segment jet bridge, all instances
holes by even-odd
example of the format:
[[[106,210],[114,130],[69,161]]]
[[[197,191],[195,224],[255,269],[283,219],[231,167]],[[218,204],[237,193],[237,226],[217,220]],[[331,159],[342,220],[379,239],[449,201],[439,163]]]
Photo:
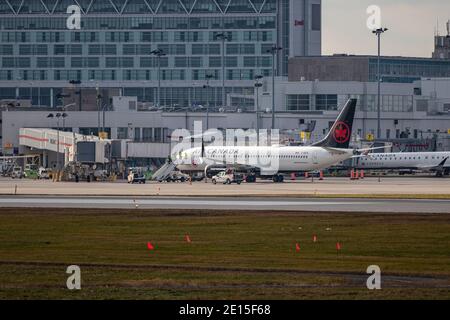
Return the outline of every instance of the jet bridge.
[[[19,134],[19,144],[22,146],[28,147],[34,150],[41,150],[45,152],[52,152],[60,154],[58,155],[64,154],[64,164],[80,160],[78,158],[78,148],[87,143],[91,143],[95,145],[99,145],[99,147],[94,149],[96,153],[95,159],[99,162],[107,162],[107,154],[104,152],[96,152],[99,150],[105,149],[104,145],[109,144],[111,140],[101,140],[96,136],[83,135],[71,132],[60,131],[52,129],[30,128],[21,128]]]

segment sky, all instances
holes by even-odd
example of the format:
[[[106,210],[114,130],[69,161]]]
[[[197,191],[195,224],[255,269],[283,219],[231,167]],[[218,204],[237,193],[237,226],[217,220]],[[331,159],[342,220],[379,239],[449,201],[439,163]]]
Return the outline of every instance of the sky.
[[[447,35],[446,23],[450,18],[450,0],[322,0],[323,12],[322,54],[327,55],[338,53],[377,55],[377,43],[376,38],[366,26],[366,22],[369,15],[365,12],[370,5],[379,5],[381,12],[382,26],[390,29],[382,37],[382,54],[392,56],[431,57],[434,47],[434,36],[438,20],[440,35]]]

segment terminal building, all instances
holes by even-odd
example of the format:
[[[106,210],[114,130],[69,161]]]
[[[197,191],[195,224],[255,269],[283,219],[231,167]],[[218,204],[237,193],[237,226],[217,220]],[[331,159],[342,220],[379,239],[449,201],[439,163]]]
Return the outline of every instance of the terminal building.
[[[53,107],[76,102],[78,110],[83,110],[83,104],[96,105],[94,89],[102,90],[102,104],[110,104],[110,97],[119,95],[134,96],[150,105],[164,107],[204,105],[223,106],[242,104],[246,96],[253,96],[253,80],[257,75],[268,76],[287,76],[289,57],[321,54],[321,0],[105,0],[27,0],[23,1],[1,0],[0,5],[0,99],[30,99],[32,105]],[[78,5],[81,10],[81,30],[68,30],[66,24],[68,18],[67,9],[70,5]],[[271,51],[274,46],[284,50]]]

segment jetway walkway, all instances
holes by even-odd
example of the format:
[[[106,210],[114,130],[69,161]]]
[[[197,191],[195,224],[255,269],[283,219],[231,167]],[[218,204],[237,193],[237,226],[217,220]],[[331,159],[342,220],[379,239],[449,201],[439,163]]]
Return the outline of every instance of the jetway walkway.
[[[19,145],[25,146],[36,149],[62,153],[66,155],[68,161],[74,161],[75,146],[76,142],[85,141],[97,141],[100,139],[96,136],[87,136],[71,132],[59,131],[59,138],[58,135],[58,130],[34,128],[21,128],[19,134]],[[59,141],[59,148],[58,145],[58,139]]]

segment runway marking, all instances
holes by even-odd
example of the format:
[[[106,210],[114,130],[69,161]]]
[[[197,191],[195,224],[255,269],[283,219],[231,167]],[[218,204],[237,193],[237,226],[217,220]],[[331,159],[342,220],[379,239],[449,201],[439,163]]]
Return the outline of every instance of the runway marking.
[[[409,200],[381,199],[372,200],[352,199],[337,199],[333,200],[305,199],[294,200],[281,198],[270,200],[266,198],[252,198],[248,199],[238,198],[223,198],[218,197],[209,199],[202,198],[198,199],[184,197],[162,198],[128,198],[100,197],[96,198],[60,197],[0,197],[0,207],[30,208],[35,207],[46,208],[62,208],[125,209],[129,208],[148,209],[192,209],[223,210],[230,209],[237,210],[310,211],[323,212],[328,211],[355,212],[398,213],[450,213],[450,201],[440,200],[427,200],[413,199]]]

